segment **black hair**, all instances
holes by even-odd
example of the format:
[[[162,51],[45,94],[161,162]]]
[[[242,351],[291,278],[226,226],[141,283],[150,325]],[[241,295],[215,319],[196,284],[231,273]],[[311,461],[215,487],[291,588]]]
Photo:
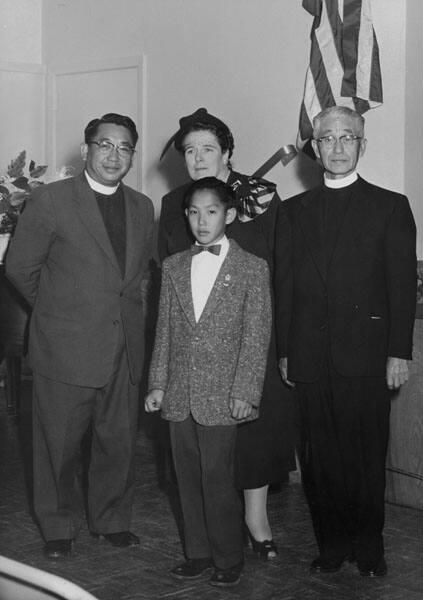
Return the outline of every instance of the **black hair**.
[[[189,208],[194,194],[200,191],[209,191],[213,193],[225,207],[226,211],[232,208],[236,207],[237,201],[235,193],[231,186],[220,180],[215,177],[207,177],[194,181],[185,192],[183,204],[185,210]]]
[[[91,120],[86,127],[84,131],[85,144],[91,142],[97,133],[98,129],[101,124],[111,123],[116,125],[125,127],[130,132],[134,148],[138,140],[138,134],[135,123],[130,117],[114,113],[107,113],[101,117]]]
[[[175,149],[182,154],[184,154],[184,141],[186,136],[193,131],[210,131],[216,137],[223,154],[228,150],[228,158],[230,159],[233,153],[234,147],[234,140],[231,132],[227,126],[222,123],[222,126],[216,125],[209,123],[203,123],[199,121],[192,124],[185,129],[182,134],[175,139]]]

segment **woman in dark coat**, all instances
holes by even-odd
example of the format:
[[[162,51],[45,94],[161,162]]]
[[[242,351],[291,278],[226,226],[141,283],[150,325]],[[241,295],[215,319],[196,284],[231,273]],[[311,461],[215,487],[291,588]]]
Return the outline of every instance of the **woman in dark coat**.
[[[269,484],[279,482],[289,470],[295,469],[293,434],[293,408],[289,390],[282,384],[277,367],[276,349],[273,336],[269,352],[267,368],[259,419],[255,421],[238,426],[235,478],[237,487],[244,490],[245,518],[254,552],[265,559],[273,558],[277,553],[267,515],[267,497]],[[234,146],[233,136],[225,123],[202,108],[190,115],[180,119],[180,129],[168,142],[162,154],[173,144],[184,157],[188,173],[193,181],[208,176],[214,176],[229,184],[235,191],[238,199],[237,218],[226,230],[228,237],[235,239],[244,249],[266,260],[273,273],[275,225],[280,202],[275,184],[232,171],[230,160]],[[183,197],[189,183],[175,189],[163,198],[159,226],[159,252],[160,260],[171,254],[187,249],[194,241],[188,227],[183,208]],[[254,359],[252,355],[251,361],[253,369]]]

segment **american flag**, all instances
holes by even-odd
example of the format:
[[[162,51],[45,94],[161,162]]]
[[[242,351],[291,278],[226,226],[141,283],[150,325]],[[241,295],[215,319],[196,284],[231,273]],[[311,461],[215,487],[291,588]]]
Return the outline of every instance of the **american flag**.
[[[297,141],[297,147],[307,152],[312,134],[312,120],[321,110],[334,105],[347,106],[362,114],[371,108],[379,106],[383,100],[378,46],[372,22],[371,11],[371,0],[303,0],[302,6],[315,17],[311,33],[310,63],[306,75],[304,95],[301,107],[299,131]]]

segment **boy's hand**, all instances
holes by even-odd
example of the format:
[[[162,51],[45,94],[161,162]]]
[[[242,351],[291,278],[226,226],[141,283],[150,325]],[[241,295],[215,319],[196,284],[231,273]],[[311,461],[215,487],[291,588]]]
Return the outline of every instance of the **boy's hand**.
[[[163,401],[164,395],[164,391],[159,389],[154,389],[149,392],[145,399],[145,409],[147,413],[154,412],[160,410]]]
[[[230,398],[230,404],[231,416],[238,420],[242,420],[250,416],[252,412],[252,405],[247,402],[237,399]]]

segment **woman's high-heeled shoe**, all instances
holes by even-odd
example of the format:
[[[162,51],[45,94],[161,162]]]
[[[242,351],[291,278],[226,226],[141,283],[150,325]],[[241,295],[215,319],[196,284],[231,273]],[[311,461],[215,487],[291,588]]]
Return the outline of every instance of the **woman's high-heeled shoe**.
[[[275,558],[278,553],[276,545],[273,540],[266,540],[259,542],[252,537],[251,533],[249,533],[249,537],[251,542],[253,552],[257,555],[257,557],[261,558],[265,560],[271,560]]]

